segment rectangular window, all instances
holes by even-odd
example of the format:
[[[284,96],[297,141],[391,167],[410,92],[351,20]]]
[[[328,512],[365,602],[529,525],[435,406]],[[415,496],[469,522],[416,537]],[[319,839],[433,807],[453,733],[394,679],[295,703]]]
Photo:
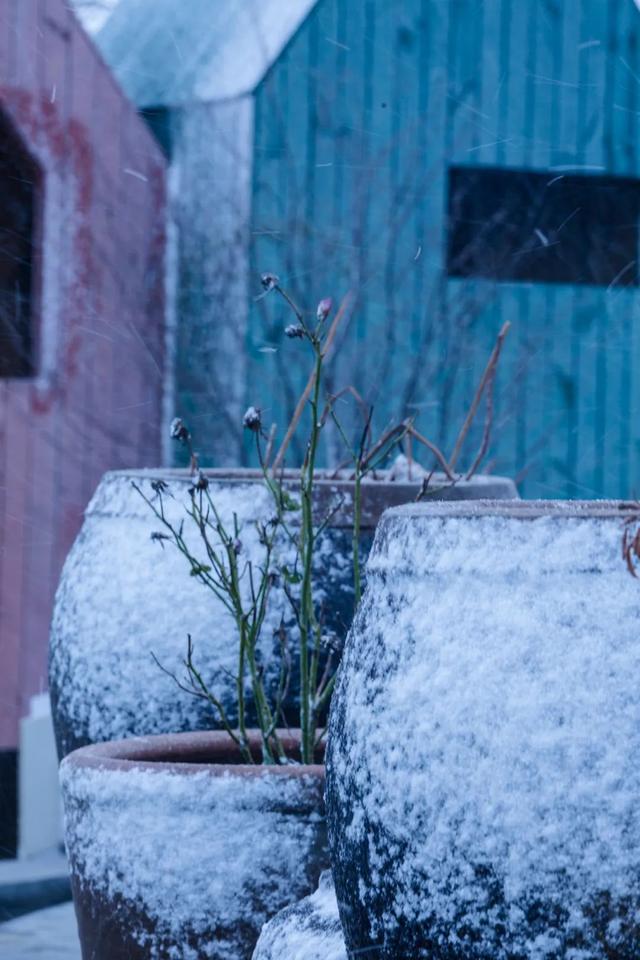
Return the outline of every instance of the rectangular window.
[[[447,270],[450,277],[484,277],[498,281],[638,286],[640,274],[638,263],[638,224],[640,213],[640,181],[609,176],[553,172],[544,173],[500,168],[454,167],[449,170]]]
[[[31,377],[34,371],[33,352],[33,296],[35,207],[39,178],[39,168],[29,155],[9,119],[0,112],[0,378]]]

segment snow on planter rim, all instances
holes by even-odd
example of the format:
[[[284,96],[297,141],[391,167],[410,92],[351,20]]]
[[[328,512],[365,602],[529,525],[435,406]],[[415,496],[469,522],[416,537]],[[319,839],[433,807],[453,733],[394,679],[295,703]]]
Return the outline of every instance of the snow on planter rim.
[[[477,499],[465,501],[438,501],[410,503],[389,508],[384,515],[384,519],[406,516],[416,517],[431,516],[504,516],[535,519],[547,516],[559,516],[589,518],[611,518],[618,517],[624,519],[640,514],[640,503],[632,501],[612,500],[524,500],[516,499],[510,500]]]
[[[420,489],[423,478],[430,476],[430,490],[441,494],[445,489],[456,501],[470,495],[473,500],[481,489],[488,500],[495,496],[518,498],[517,488],[511,478],[476,473],[469,481],[462,475],[456,475],[456,483],[451,486],[443,473],[429,473],[415,463],[413,480],[408,478],[407,468],[403,465],[376,471],[367,475],[362,482],[365,489],[363,522],[367,520],[367,491],[386,488],[395,493],[398,503],[411,503]],[[85,516],[99,515],[123,517],[129,516],[149,517],[149,509],[141,498],[132,499],[125,488],[124,495],[114,496],[114,491],[122,481],[153,481],[162,480],[178,483],[186,488],[192,486],[193,478],[188,468],[139,468],[108,471],[103,477],[85,511]],[[247,468],[203,468],[202,472],[212,483],[229,485],[239,497],[262,486],[265,491],[266,502],[270,504],[270,496],[264,485],[264,476],[261,470]],[[336,525],[344,523],[351,527],[352,519],[347,515],[352,503],[353,480],[351,471],[318,470],[315,482],[320,493],[333,494],[343,500],[343,509],[338,511]],[[286,485],[295,488],[299,487],[299,470],[286,469],[279,474]]]
[[[425,910],[433,917],[432,932],[456,952],[456,930],[465,926],[477,938],[474,956],[548,958],[560,955],[562,931],[586,942],[561,954],[576,960],[605,956],[593,941],[586,917],[602,893],[640,905],[640,643],[636,638],[640,612],[640,585],[629,576],[620,549],[624,521],[636,514],[638,505],[624,501],[477,502],[416,504],[385,511],[368,564],[368,590],[346,646],[330,722],[329,757],[334,852],[365,850],[374,894],[363,884],[352,893],[372,918],[374,935],[382,937],[399,922],[426,922]],[[538,937],[526,914],[536,900],[568,912],[558,929],[541,921]],[[493,906],[484,880],[473,864],[492,870],[505,900]],[[494,940],[501,923],[508,932]]]
[[[286,904],[308,892],[307,864],[317,846],[324,770],[321,765],[272,767],[203,762],[206,752],[222,748],[223,756],[231,756],[226,733],[207,732],[172,736],[143,737],[82,748],[67,756],[61,766],[67,845],[76,882],[111,902],[126,902],[136,915],[151,918],[153,933],[143,926],[132,932],[135,940],[148,945],[151,957],[172,956],[172,946],[196,937],[204,955],[236,957],[238,948],[232,929],[248,920],[257,928]],[[226,929],[228,942],[219,932],[209,944],[206,937],[217,923]],[[185,762],[173,761],[172,754],[189,759]],[[190,957],[188,948],[174,956]]]

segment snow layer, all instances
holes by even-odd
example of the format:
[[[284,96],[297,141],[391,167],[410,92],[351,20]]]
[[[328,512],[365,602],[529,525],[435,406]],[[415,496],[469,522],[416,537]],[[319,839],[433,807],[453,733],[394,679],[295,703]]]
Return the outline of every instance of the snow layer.
[[[622,511],[614,505],[539,505],[438,504],[387,511],[379,527],[368,567],[368,585],[363,605],[349,636],[332,707],[328,759],[328,800],[334,873],[349,947],[384,944],[380,957],[405,956],[399,945],[414,957],[508,960],[597,960],[640,957],[640,585],[629,576],[621,556]]]
[[[253,956],[253,960],[348,960],[336,901],[335,890],[331,875],[328,870],[322,875],[318,889],[310,896],[282,911],[264,926]]]
[[[252,92],[314,7],[317,0],[191,0],[187,4],[172,0],[121,0],[96,39],[102,53],[128,95],[139,106],[176,106],[234,98]]]
[[[161,732],[176,732],[216,726],[212,709],[179,690],[173,680],[161,671],[151,654],[167,669],[181,677],[188,632],[193,637],[195,662],[211,687],[234,716],[236,697],[232,675],[236,668],[237,632],[233,620],[209,589],[190,576],[187,560],[172,546],[151,541],[151,533],[163,528],[131,484],[133,478],[150,497],[152,474],[106,474],[86,512],[85,523],[66,561],[56,598],[51,635],[50,679],[57,707],[58,727],[63,753],[83,743]],[[261,561],[265,553],[258,542],[254,521],[268,519],[273,513],[271,496],[262,483],[214,483],[210,489],[225,526],[231,528],[234,511],[242,527],[240,537],[244,557]],[[319,562],[326,565],[324,581],[335,609],[343,596],[345,607],[350,609],[350,559],[347,548],[337,550],[334,535],[329,531],[320,546]],[[273,668],[274,632],[282,618],[291,621],[291,608],[283,592],[274,590],[262,635],[263,663]],[[167,514],[177,526],[186,515],[189,481],[174,477],[164,498]],[[186,517],[184,534],[196,556],[206,560],[195,526]]]
[[[166,770],[120,770],[79,766],[69,757],[61,766],[67,846],[75,878],[99,901],[123,902],[141,920],[139,928],[130,931],[135,941],[147,944],[150,960],[188,960],[204,956],[220,960],[239,960],[250,957],[262,924],[279,910],[311,892],[326,861],[321,792],[316,776],[289,777],[266,772],[250,777],[192,772],[179,774]],[[151,933],[141,919],[149,917]]]
[[[71,0],[71,4],[87,32],[93,35],[99,31],[104,25],[114,9],[120,0]]]

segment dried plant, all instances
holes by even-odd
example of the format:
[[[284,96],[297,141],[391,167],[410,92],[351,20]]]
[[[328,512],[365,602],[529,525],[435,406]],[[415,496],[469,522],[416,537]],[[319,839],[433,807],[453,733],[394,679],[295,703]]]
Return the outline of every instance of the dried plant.
[[[185,682],[170,674],[181,689],[209,703],[246,762],[254,762],[247,737],[248,717],[255,716],[262,736],[262,761],[267,764],[288,762],[277,729],[285,722],[284,707],[292,675],[292,650],[297,658],[302,762],[311,763],[323,734],[320,724],[334,685],[337,652],[332,638],[326,635],[318,587],[316,558],[321,537],[343,505],[341,500],[328,506],[324,514],[318,517],[315,491],[319,476],[318,457],[321,435],[329,423],[335,426],[347,456],[334,473],[334,477],[345,473],[353,482],[352,551],[354,606],[359,603],[362,591],[361,549],[360,544],[363,481],[381,469],[393,451],[404,445],[411,465],[414,441],[424,446],[449,485],[474,475],[488,447],[493,408],[492,397],[496,371],[508,324],[502,328],[450,458],[416,429],[411,418],[392,425],[378,438],[372,437],[372,412],[352,385],[332,395],[325,390],[324,374],[341,324],[351,309],[352,298],[347,294],[329,323],[333,308],[330,298],[321,300],[312,319],[301,310],[273,273],[262,275],[263,297],[273,294],[285,301],[296,320],[284,330],[286,337],[307,347],[311,355],[312,369],[279,448],[274,452],[275,428],[265,431],[260,407],[251,405],[243,416],[243,427],[251,436],[273,508],[271,519],[255,523],[261,556],[243,556],[242,527],[235,513],[230,529],[222,520],[193,447],[190,431],[180,418],[171,423],[171,437],[186,447],[191,469],[190,503],[184,519],[177,525],[168,515],[164,501],[173,494],[163,481],[153,481],[151,497],[133,483],[163,528],[151,535],[163,547],[167,541],[179,550],[188,562],[190,574],[208,588],[233,618],[238,639],[237,666],[233,679],[236,692],[237,727],[220,700],[213,694],[195,663],[192,638],[188,637]],[[266,664],[261,660],[260,641],[274,587],[282,589],[292,612],[292,628],[282,620],[278,630],[277,681],[267,680]],[[487,412],[481,446],[466,474],[456,473],[455,466],[484,395]],[[338,401],[350,398],[363,414],[360,433],[352,439],[343,426],[337,408]],[[292,440],[301,430],[307,413],[303,462],[285,482],[285,458]],[[185,520],[197,530],[203,554],[198,557],[184,536]],[[432,472],[423,481],[418,498],[433,494]]]

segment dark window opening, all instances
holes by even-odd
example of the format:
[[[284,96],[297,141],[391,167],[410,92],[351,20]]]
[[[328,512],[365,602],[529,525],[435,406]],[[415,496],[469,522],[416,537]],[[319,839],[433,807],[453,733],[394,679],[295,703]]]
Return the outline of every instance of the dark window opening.
[[[640,275],[638,260],[638,224],[640,213],[640,181],[616,177],[555,172],[544,173],[506,169],[456,167],[449,170],[448,231],[447,267],[449,276],[486,278],[498,281],[510,281],[618,286],[638,286]]]
[[[34,372],[33,346],[34,274],[34,238],[36,201],[39,179],[39,169],[28,153],[10,121],[0,112],[0,378],[30,377]]]
[[[140,113],[148,125],[159,144],[163,152],[168,159],[171,159],[172,153],[172,146],[171,113],[168,108],[162,107],[149,107],[141,109]]]

